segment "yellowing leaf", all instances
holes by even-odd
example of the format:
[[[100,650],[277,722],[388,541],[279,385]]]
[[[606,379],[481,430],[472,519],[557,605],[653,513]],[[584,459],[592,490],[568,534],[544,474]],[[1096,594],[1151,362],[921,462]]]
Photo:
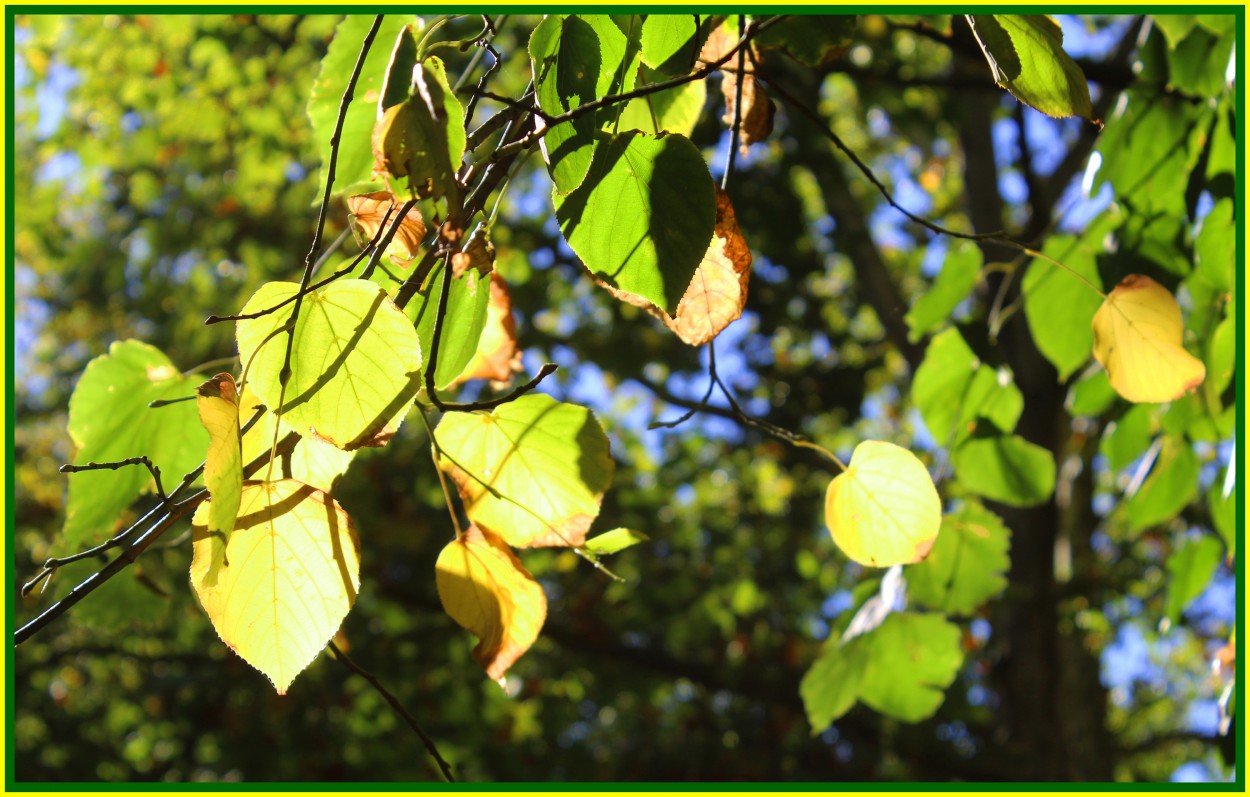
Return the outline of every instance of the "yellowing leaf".
[[[451,413],[443,417],[435,433],[441,450],[439,466],[453,478],[464,501],[466,513],[474,523],[501,536],[509,544],[517,547],[582,545],[615,469],[608,440],[592,413],[584,407],[558,402],[544,394],[530,394],[496,408],[492,413]]]
[[[546,617],[546,597],[541,587],[502,539],[486,530],[471,526],[463,535],[446,546],[440,554],[436,566],[436,583],[440,599],[446,612],[458,623],[481,640],[472,653],[491,679],[498,681],[519,657],[524,654],[537,638]]]
[[[193,558],[190,572],[193,588],[222,640],[243,659],[269,677],[280,695],[329,642],[353,604],[359,587],[359,540],[350,518],[329,495],[292,479],[272,482],[247,482],[243,487],[239,514],[227,544],[225,562],[213,558],[212,539],[206,526],[212,502],[200,506],[193,520]]]
[[[499,382],[507,382],[521,367],[521,356],[516,337],[516,326],[512,311],[512,301],[505,281],[497,272],[490,272],[490,293],[485,322],[476,352],[456,381],[458,383],[473,379],[488,379]]]
[[[857,446],[847,469],[830,483],[826,499],[826,522],[838,547],[853,560],[873,567],[887,567],[921,561],[933,546],[941,525],[941,502],[928,471],[916,456],[909,451],[893,444],[879,441],[864,441]]]
[[[377,236],[380,228],[392,225],[401,206],[389,191],[378,191],[349,197],[347,201],[349,221],[361,244],[366,244]],[[426,228],[420,211],[414,206],[409,210],[387,249],[391,262],[398,266],[407,267],[419,252],[421,241],[425,234]]]
[[[1151,278],[1143,275],[1129,275],[1120,282],[1103,303],[1093,318],[1094,356],[1107,371],[1111,386],[1123,397],[1134,402],[1162,402],[1174,400],[1197,388],[1205,376],[1205,365],[1182,347],[1183,327],[1180,308],[1173,295]]]
[[[281,457],[274,467],[273,473],[302,482],[323,491],[330,491],[352,462],[356,451],[344,451],[314,436],[305,436],[298,441],[288,457]],[[248,463],[271,449],[274,441],[274,424],[279,426],[278,440],[296,430],[267,410],[242,437],[243,462]],[[244,419],[250,419],[256,406],[262,404],[252,391],[249,385],[245,385],[240,395],[239,406]]]
[[[222,535],[222,542],[231,533],[239,507],[243,479],[238,393],[234,378],[228,373],[221,373],[206,381],[197,388],[197,407],[200,420],[209,434],[210,440],[204,467],[205,482],[211,498],[208,520],[208,528],[210,532]]]
[[[752,257],[738,226],[729,195],[717,187],[716,192],[716,219],[715,232],[710,245],[677,307],[675,318],[661,312],[656,313],[685,343],[697,346],[708,342],[733,321],[739,318],[746,301],[748,282]],[[659,310],[652,305],[648,310]]]
[[[289,322],[295,302],[289,302],[270,314],[237,322],[237,342],[250,385],[270,411],[276,411],[282,396],[281,418],[302,435],[316,435],[344,450],[384,445],[400,424],[420,384],[421,349],[416,329],[380,286],[370,280],[343,279],[305,295],[295,328],[289,380],[284,393],[280,380],[287,340],[284,328]],[[296,283],[272,282],[262,285],[244,307],[244,314],[270,309],[292,298],[300,288]]]

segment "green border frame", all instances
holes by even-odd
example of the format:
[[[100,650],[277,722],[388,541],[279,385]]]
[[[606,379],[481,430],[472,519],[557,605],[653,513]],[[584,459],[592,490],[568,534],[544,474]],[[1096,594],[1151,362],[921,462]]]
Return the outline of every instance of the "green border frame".
[[[559,783],[431,784],[355,782],[319,783],[250,781],[239,783],[103,783],[74,781],[51,783],[14,781],[14,644],[5,645],[5,792],[174,792],[333,791],[408,792],[414,791],[631,792],[678,790],[693,792],[749,792],[772,791],[800,793],[838,791],[900,792],[1051,792],[1055,791],[1241,793],[1246,791],[1245,669],[1235,682],[1236,728],[1239,742],[1233,783],[1017,783],[829,782],[796,784],[720,782]],[[117,5],[5,6],[6,94],[5,166],[6,170],[5,257],[5,418],[7,442],[5,480],[6,579],[9,586],[16,585],[14,553],[15,307],[14,203],[15,17],[21,15],[132,13],[162,11],[173,13],[289,13],[293,5],[201,5],[131,4]],[[1245,5],[1202,5],[1152,4],[1133,8],[1134,14],[1187,13],[1233,14],[1237,20],[1235,52],[1238,78],[1236,94],[1236,201],[1242,204],[1243,217],[1236,228],[1236,327],[1238,332],[1235,364],[1237,421],[1234,456],[1239,467],[1245,463],[1245,344],[1246,222],[1244,217],[1246,132],[1245,119]],[[1235,495],[1238,539],[1242,541],[1235,553],[1237,660],[1245,663],[1245,499],[1244,474],[1236,480]],[[970,6],[985,7],[982,3],[954,5],[817,6],[786,3],[762,6],[770,13],[847,14],[886,9],[898,13],[959,13]],[[707,4],[642,5],[594,5],[596,11],[636,13],[640,11],[691,12],[708,10]],[[1060,4],[1056,5],[1014,4],[996,11],[1066,14],[1090,13],[1090,5]],[[359,5],[329,4],[301,7],[319,13],[361,13]],[[514,12],[528,10],[518,6],[469,3],[468,8],[475,13]],[[6,638],[12,639],[15,629],[15,595],[5,605]],[[423,15],[466,11],[465,4],[421,6]],[[748,13],[762,8],[756,4],[717,6],[716,11],[723,13]],[[586,4],[556,4],[543,6],[542,12],[584,11]],[[413,6],[385,5],[367,8],[369,13],[387,12],[414,13]],[[1105,11],[1122,13],[1126,6],[1106,6]]]

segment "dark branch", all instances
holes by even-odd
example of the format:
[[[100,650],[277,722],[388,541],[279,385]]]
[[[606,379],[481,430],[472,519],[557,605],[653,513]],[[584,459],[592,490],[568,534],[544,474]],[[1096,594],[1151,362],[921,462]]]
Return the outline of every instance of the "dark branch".
[[[102,463],[91,462],[82,465],[66,464],[60,466],[59,473],[76,473],[97,470],[117,470],[123,467],[143,464],[149,471],[154,479],[157,493],[163,504],[168,500],[161,481],[160,471],[147,456],[138,456],[119,461]]]

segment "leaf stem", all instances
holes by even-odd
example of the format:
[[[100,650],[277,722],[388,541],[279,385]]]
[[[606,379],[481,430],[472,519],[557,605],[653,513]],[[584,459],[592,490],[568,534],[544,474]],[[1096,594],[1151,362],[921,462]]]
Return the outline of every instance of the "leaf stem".
[[[442,451],[437,441],[434,430],[427,417],[425,407],[417,403],[417,409],[431,442],[431,454],[455,532],[456,539],[462,538],[464,532],[459,521],[447,482],[439,461]]]

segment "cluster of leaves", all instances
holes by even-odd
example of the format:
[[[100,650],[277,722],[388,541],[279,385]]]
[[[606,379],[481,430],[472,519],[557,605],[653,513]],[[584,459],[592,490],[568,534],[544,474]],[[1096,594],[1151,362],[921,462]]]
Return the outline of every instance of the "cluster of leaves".
[[[853,18],[769,19],[738,27],[725,19],[652,15],[624,26],[608,15],[549,15],[533,30],[528,45],[533,91],[499,112],[494,130],[467,131],[474,104],[462,106],[430,34],[403,19],[347,18],[336,31],[307,108],[324,151],[324,195],[344,195],[362,251],[320,282],[268,282],[249,298],[235,319],[240,375],[182,375],[158,349],[130,339],[89,365],[70,400],[70,426],[81,466],[143,454],[163,472],[187,473],[187,488],[202,457],[206,492],[194,502],[192,586],[222,640],[284,692],[333,637],[360,591],[361,533],[331,494],[359,449],[386,446],[409,414],[444,413],[429,433],[439,474],[456,485],[458,502],[443,485],[455,537],[437,558],[436,589],[448,614],[480,639],[473,656],[498,681],[540,635],[548,600],[513,548],[568,547],[592,561],[646,537],[624,529],[587,539],[615,470],[607,436],[589,409],[529,392],[543,376],[499,399],[451,405],[438,395],[485,378],[502,390],[521,368],[508,284],[496,270],[486,198],[506,178],[511,161],[537,143],[550,176],[552,206],[561,233],[593,281],[623,303],[644,309],[691,347],[709,344],[744,311],[752,257],[730,200],[689,138],[704,106],[707,78],[719,71],[732,149],[768,139],[775,106],[756,70],[774,52],[814,66],[835,57],[851,43]],[[1051,501],[1057,480],[1053,453],[1015,433],[1026,400],[1008,369],[989,366],[949,319],[985,274],[979,248],[960,241],[936,281],[905,319],[916,340],[933,332],[912,382],[911,398],[954,473],[948,510],[922,459],[890,441],[864,440],[845,464],[821,447],[778,429],[779,437],[823,451],[842,471],[827,484],[825,518],[834,541],[851,560],[876,568],[904,566],[911,600],[929,612],[889,612],[891,576],[866,583],[845,633],[831,636],[800,689],[814,733],[859,703],[912,723],[933,715],[963,663],[961,632],[948,618],[972,615],[1003,590],[1008,563],[1008,527],[980,499],[1022,508]],[[1194,301],[1188,324],[1172,291],[1150,276],[1128,270],[1106,295],[1092,245],[1099,236],[1155,235],[1128,220],[1113,229],[1093,228],[1079,239],[1051,238],[1040,253],[999,235],[1030,262],[1022,287],[1024,311],[1042,352],[1066,379],[1096,359],[1073,388],[1075,414],[1105,413],[1118,396],[1143,405],[1173,402],[1158,419],[1171,436],[1156,445],[1159,462],[1130,513],[1130,526],[1143,528],[1175,514],[1190,496],[1154,487],[1161,478],[1197,482],[1190,441],[1224,439],[1232,424],[1231,203],[1220,202],[1203,223],[1199,267],[1183,280]],[[979,15],[968,19],[996,82],[1020,100],[1052,116],[1093,116],[1088,88],[1048,17]],[[71,482],[64,542],[75,549],[91,543],[146,489],[155,486],[172,512],[175,499],[136,468],[94,471]],[[1181,610],[1217,563],[1197,547],[1177,552],[1174,615]],[[1222,304],[1225,315],[1196,358],[1186,347],[1186,332]],[[1122,193],[1127,166],[1104,144],[1104,175]],[[1187,150],[1212,160],[1214,143],[1196,142]],[[198,413],[174,401],[198,390]]]

